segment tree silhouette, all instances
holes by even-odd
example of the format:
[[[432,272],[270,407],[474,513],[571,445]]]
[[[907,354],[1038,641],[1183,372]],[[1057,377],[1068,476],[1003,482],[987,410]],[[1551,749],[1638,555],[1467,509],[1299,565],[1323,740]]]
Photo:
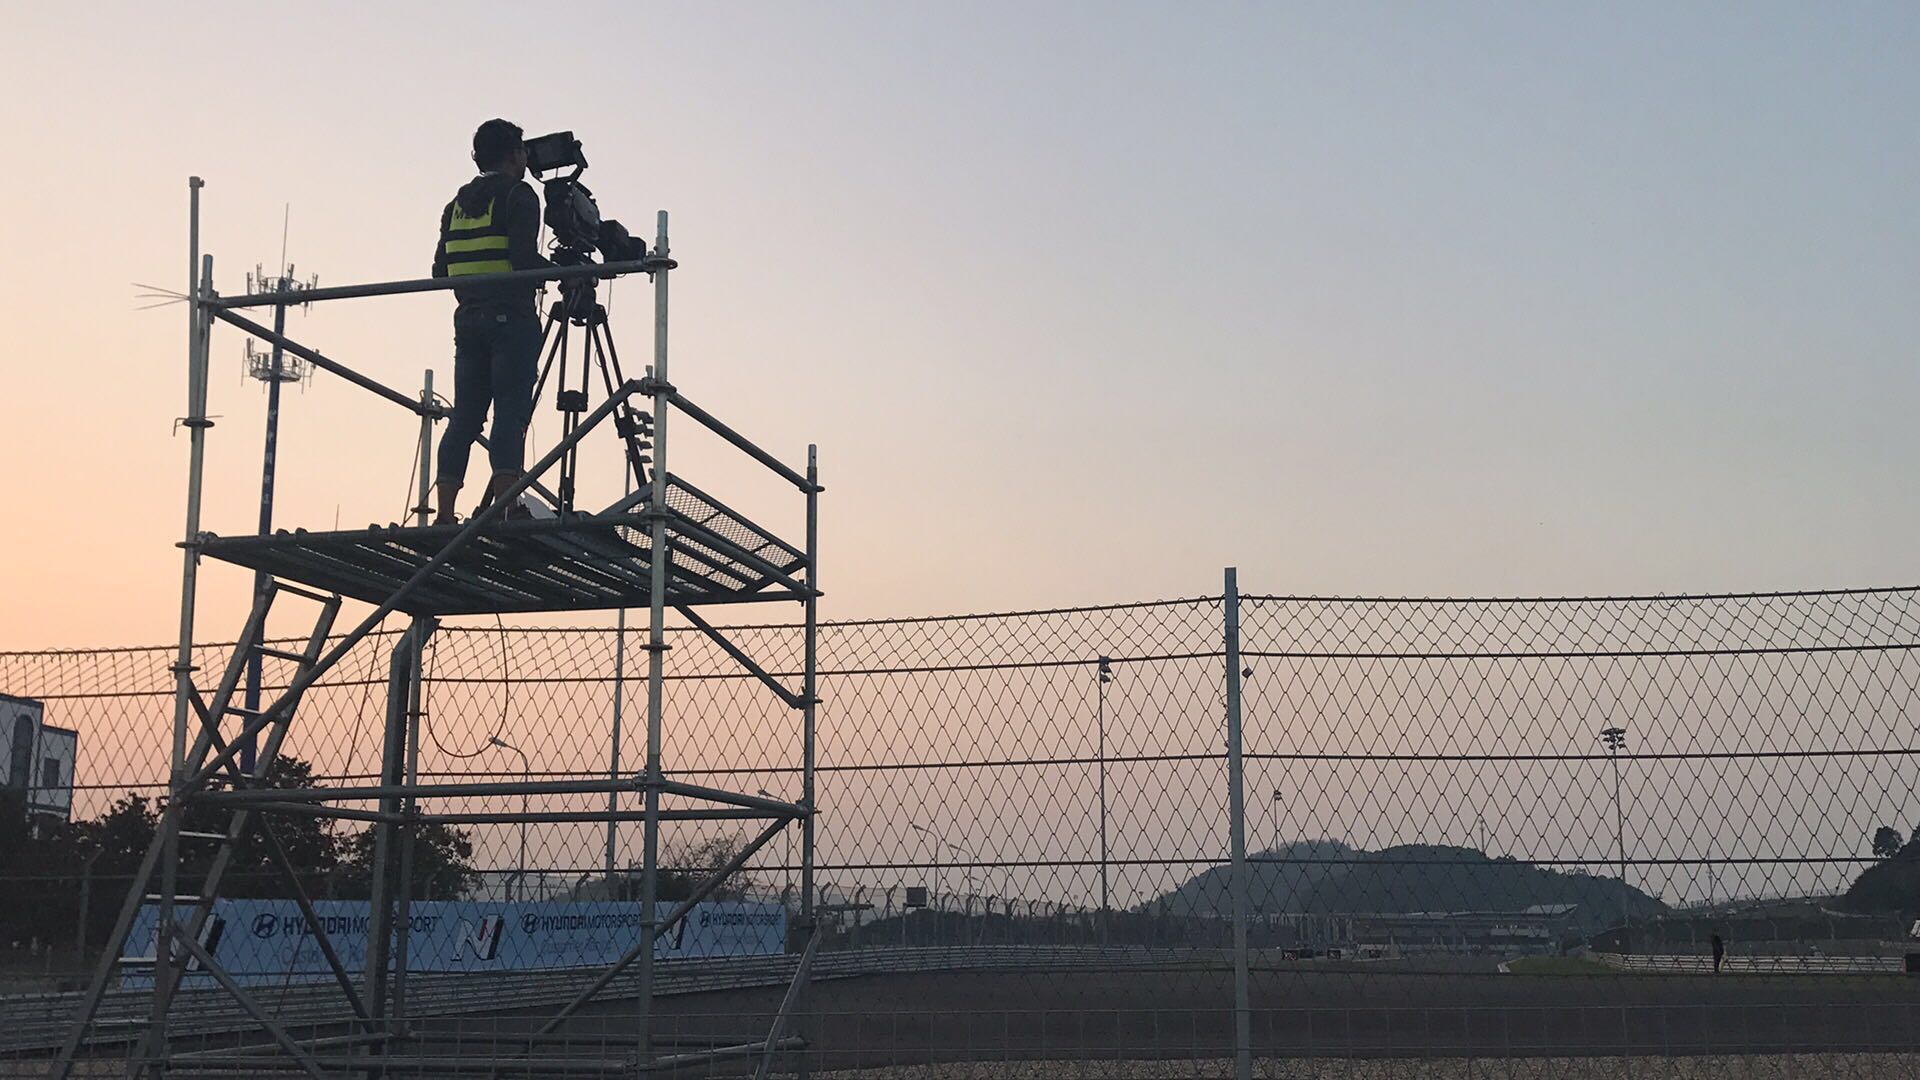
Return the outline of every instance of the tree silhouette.
[[[418,826],[412,865],[412,898],[416,900],[447,900],[460,898],[478,881],[478,874],[471,862],[474,849],[467,831],[436,824]],[[339,896],[364,900],[370,897],[375,845],[375,828],[371,826],[349,838],[344,844],[345,856],[341,864]]]
[[[1872,836],[1872,854],[1879,858],[1886,858],[1896,855],[1903,846],[1902,838],[1898,831],[1888,826],[1880,826]]]
[[[688,843],[664,843],[660,852],[656,895],[658,900],[672,902],[687,899],[708,876],[731,861],[746,845],[746,839],[736,835],[719,835]],[[603,876],[583,878],[570,892],[570,899],[596,901],[636,901],[641,896],[641,879],[638,869],[630,866],[610,880]],[[739,900],[757,884],[744,870],[736,870],[725,878],[707,898],[718,901]]]
[[[1842,909],[1865,914],[1892,915],[1908,918],[1920,913],[1920,842],[1908,842],[1892,854],[1863,870],[1840,899],[1838,906]],[[1894,832],[1890,828],[1879,832]]]
[[[83,931],[78,923],[85,895],[85,945],[92,950],[105,945],[140,865],[157,834],[160,816],[156,802],[143,793],[125,794],[94,818],[67,822],[45,817],[30,821],[22,792],[0,787],[0,948],[36,942],[70,948]],[[253,814],[234,847],[218,893],[229,898],[289,898],[295,895],[262,827],[271,827],[305,892],[317,899],[332,895],[367,898],[373,828],[343,837],[331,820],[307,814]],[[419,899],[453,899],[465,894],[477,879],[468,834],[442,826],[423,826],[414,858],[414,896]],[[182,838],[180,892],[204,893],[204,880],[220,844],[203,836]],[[315,786],[313,766],[297,757],[274,759],[255,788],[303,789]],[[232,808],[190,804],[181,825],[185,832],[226,834],[232,822]]]
[[[274,860],[271,842],[262,830],[270,827],[309,896],[322,894],[326,877],[340,861],[341,839],[335,834],[333,821],[313,815],[256,814],[234,849],[219,890],[222,896],[235,898],[292,896],[286,877]],[[251,787],[288,790],[309,789],[315,785],[312,764],[297,757],[281,756],[271,760],[262,779]],[[229,807],[194,806],[188,809],[182,828],[190,832],[227,833],[233,812]],[[201,876],[210,866],[216,844],[205,842],[182,844],[182,866],[195,876]]]

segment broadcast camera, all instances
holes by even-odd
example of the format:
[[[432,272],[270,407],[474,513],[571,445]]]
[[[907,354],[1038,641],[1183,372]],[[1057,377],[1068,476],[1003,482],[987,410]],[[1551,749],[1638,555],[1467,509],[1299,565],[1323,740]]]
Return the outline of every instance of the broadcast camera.
[[[647,253],[644,241],[634,237],[617,220],[603,219],[590,190],[579,179],[588,164],[580,143],[569,130],[525,140],[529,170],[542,180],[545,193],[544,221],[553,231],[556,239],[555,262],[567,266],[589,261],[591,252],[598,251],[606,262],[642,260]],[[540,175],[571,168],[570,172],[548,178]]]

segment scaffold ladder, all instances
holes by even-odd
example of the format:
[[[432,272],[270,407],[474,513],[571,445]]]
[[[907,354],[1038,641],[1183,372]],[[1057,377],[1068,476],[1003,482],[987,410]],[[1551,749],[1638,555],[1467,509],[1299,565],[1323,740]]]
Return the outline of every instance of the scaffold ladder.
[[[184,828],[194,794],[222,785],[235,788],[259,786],[275,761],[313,669],[321,657],[341,605],[341,598],[270,579],[261,589],[211,698],[194,689],[191,706],[201,725],[181,771],[186,781],[162,808],[154,839],[149,844],[65,1041],[48,1074],[54,1080],[67,1077],[115,974],[133,966],[153,968],[151,1023],[130,1060],[130,1072],[162,1073],[167,1056],[165,1024],[172,997],[188,970],[205,971],[311,1075],[322,1075],[312,1060],[214,958],[202,939],[236,847],[252,827],[266,840],[271,861],[285,879],[309,922],[315,920],[310,900],[282,844],[265,818],[243,807],[222,808],[223,827]],[[240,707],[233,699],[249,662],[255,655],[292,662],[297,672],[280,696],[259,710]],[[264,633],[269,615],[280,593],[291,593],[320,605],[313,627],[299,650],[269,645]],[[179,893],[177,852],[182,841],[216,844],[196,894]],[[159,908],[152,954],[128,956],[128,936],[142,907],[151,901]],[[320,935],[320,946],[357,1015],[367,1014],[332,944]],[[252,772],[243,771],[236,758],[241,744],[256,739],[262,740]],[[230,716],[239,722],[231,738],[225,729]],[[183,921],[178,909],[190,908]]]

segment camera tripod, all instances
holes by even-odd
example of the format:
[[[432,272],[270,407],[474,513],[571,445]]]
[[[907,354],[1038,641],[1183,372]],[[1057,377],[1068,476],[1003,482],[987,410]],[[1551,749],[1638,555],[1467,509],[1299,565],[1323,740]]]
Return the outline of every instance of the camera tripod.
[[[588,408],[589,389],[595,372],[609,398],[625,382],[605,307],[597,301],[597,279],[577,278],[560,282],[560,298],[550,307],[543,335],[543,360],[532,398],[537,403],[551,374],[556,380],[555,406],[563,415],[561,442],[573,434]],[[635,492],[648,486],[652,425],[652,414],[628,404],[622,404],[612,418],[626,455],[625,469],[630,473]],[[556,511],[563,516],[575,511],[578,444],[574,443],[561,458]],[[575,326],[584,330],[576,368],[570,347]],[[569,264],[564,251],[554,261]]]

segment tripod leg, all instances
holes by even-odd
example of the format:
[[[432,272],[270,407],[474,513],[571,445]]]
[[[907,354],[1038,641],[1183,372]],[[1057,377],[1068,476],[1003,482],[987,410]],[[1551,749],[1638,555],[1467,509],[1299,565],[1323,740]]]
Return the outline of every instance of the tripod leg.
[[[557,308],[547,314],[547,324],[543,331],[543,361],[533,394],[533,400],[537,405],[554,362],[557,348],[563,346],[566,333],[566,323]],[[556,326],[558,331],[556,341]]]
[[[598,324],[589,327],[589,341],[599,366],[609,397],[614,394],[618,385],[624,384],[625,379],[620,367],[610,325],[602,319]],[[629,406],[623,406],[616,423],[623,425],[627,465],[634,479],[635,490],[644,489],[648,484],[645,451],[647,447],[640,437],[635,419],[635,411]]]
[[[566,408],[563,401],[566,395],[570,345],[570,322],[562,306],[556,305],[550,316],[550,328],[553,332],[548,354],[533,395],[532,404],[535,411],[549,374],[554,372],[556,389],[556,404],[563,416],[560,438],[562,442],[571,434],[577,415]],[[561,510],[570,508],[572,500],[572,471],[573,455],[570,451],[561,462],[559,488],[556,500]]]
[[[582,340],[582,354],[579,360],[579,388],[569,387],[568,366],[572,359],[569,355],[571,342],[565,339],[569,331],[563,329],[557,383],[556,404],[563,417],[561,437],[563,442],[571,438],[586,410],[592,353],[591,323],[587,323],[589,333]],[[564,516],[573,512],[577,487],[579,446],[574,442],[563,454],[559,463],[558,501],[557,512]]]

